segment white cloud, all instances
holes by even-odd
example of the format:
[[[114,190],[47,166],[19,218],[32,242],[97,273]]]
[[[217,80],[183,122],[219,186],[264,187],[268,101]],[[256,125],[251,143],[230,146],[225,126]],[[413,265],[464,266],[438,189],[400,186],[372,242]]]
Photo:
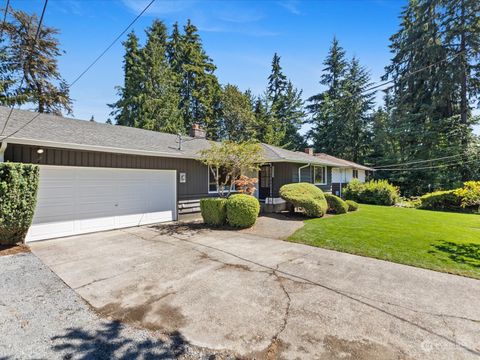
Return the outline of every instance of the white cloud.
[[[286,0],[284,1],[280,1],[279,4],[289,12],[292,14],[297,15],[301,15],[302,13],[299,8],[299,2],[295,0]]]

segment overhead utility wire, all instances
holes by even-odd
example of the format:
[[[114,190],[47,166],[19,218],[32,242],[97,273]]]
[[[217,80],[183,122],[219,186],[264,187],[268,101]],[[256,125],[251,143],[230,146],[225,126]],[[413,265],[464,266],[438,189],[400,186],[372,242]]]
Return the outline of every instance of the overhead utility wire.
[[[30,52],[27,56],[26,61],[29,61],[29,58],[32,54],[35,48],[40,32],[44,17],[48,1],[49,0],[45,0],[41,15],[36,32],[34,40],[31,47]],[[0,131],[0,136],[4,132],[10,119],[12,114],[15,107],[15,102],[11,105],[10,111],[4,124],[1,133]],[[19,88],[22,88],[26,76],[24,75],[21,80]],[[8,136],[3,138],[0,141],[4,140],[11,135]],[[2,29],[3,31],[3,27],[2,25]]]
[[[415,164],[428,162],[442,160],[446,159],[459,157],[465,155],[463,154],[458,154],[456,155],[448,156],[431,159],[425,160],[421,160],[409,162],[386,165],[376,166],[373,168],[376,169],[380,170],[383,168],[389,168],[394,166],[398,166]]]
[[[147,5],[135,18],[112,42],[91,64],[70,83],[70,88],[97,63],[100,58],[104,56],[107,51],[120,39],[137,20],[142,16],[155,1],[156,0],[151,0]],[[10,134],[0,139],[0,142],[3,141],[16,134],[30,124],[37,118],[42,114],[38,112],[34,117]],[[11,112],[9,116],[10,118]]]
[[[129,29],[148,9],[155,1],[156,0],[151,0],[143,10],[138,14],[136,18],[134,18],[130,24],[124,29],[98,57],[81,73],[70,83],[70,87],[72,86],[90,70],[90,68],[94,66],[105,54]]]
[[[444,164],[432,166],[417,167],[411,168],[399,168],[381,169],[377,169],[380,171],[406,171],[419,170],[423,170],[439,168],[454,166],[462,164],[474,162],[478,161],[478,158],[477,158],[465,161],[459,161],[451,162]]]

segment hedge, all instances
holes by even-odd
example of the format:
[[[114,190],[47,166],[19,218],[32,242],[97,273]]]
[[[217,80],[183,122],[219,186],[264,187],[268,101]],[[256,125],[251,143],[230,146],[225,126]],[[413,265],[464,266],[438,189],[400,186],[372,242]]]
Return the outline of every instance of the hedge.
[[[295,207],[303,209],[305,214],[310,217],[321,217],[326,213],[328,206],[323,191],[314,185],[309,183],[293,183],[284,185],[280,189],[280,196],[286,201],[292,203]]]
[[[0,163],[0,244],[5,244],[9,245],[24,241],[28,230],[31,224],[35,210],[38,186],[39,172],[38,166],[29,164],[13,163]]]
[[[432,210],[443,210],[458,211],[462,211],[462,197],[457,194],[455,190],[451,190],[447,191],[437,191],[426,194],[420,197],[420,203],[419,208],[423,209]]]
[[[339,197],[332,194],[326,193],[325,192],[325,196],[328,206],[327,213],[334,214],[343,214],[347,213],[349,207],[346,202]]]
[[[395,204],[400,197],[398,187],[391,184],[386,180],[373,180],[362,184],[358,179],[353,179],[346,187],[343,192],[343,195],[346,200],[352,200],[356,202],[369,204],[390,206]]]
[[[226,203],[226,207],[227,221],[229,225],[234,227],[245,228],[250,227],[254,225],[258,216],[260,209],[260,205],[258,200],[254,196],[243,194],[237,194],[229,197]]]
[[[346,200],[345,203],[346,203],[348,207],[348,211],[350,212],[358,210],[359,206],[360,205],[356,202],[352,200]]]
[[[227,215],[226,210],[226,205],[227,199],[221,198],[205,198],[200,200],[201,214],[205,224],[212,226],[220,226],[225,224]]]

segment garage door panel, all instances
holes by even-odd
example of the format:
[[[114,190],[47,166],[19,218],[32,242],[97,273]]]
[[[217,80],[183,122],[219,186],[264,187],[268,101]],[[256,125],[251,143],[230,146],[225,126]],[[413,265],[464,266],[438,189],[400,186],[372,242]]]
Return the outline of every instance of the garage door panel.
[[[94,168],[40,166],[40,177],[38,199],[32,226],[27,235],[27,241],[31,241],[139,225],[175,220],[176,216],[176,172],[171,170],[151,170]]]

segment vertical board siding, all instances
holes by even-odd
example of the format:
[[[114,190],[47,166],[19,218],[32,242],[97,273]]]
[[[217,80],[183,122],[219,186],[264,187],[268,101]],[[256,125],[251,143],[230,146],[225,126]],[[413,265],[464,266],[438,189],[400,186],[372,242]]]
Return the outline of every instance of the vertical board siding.
[[[187,182],[181,184],[177,181],[178,196],[179,200],[197,199],[209,196],[208,191],[208,186],[207,167],[199,161],[191,159],[184,159],[168,158],[110,153],[41,147],[45,151],[41,155],[37,153],[38,147],[26,145],[14,144],[8,144],[5,154],[5,161],[29,163],[44,165],[98,167],[121,168],[158,169],[173,170],[177,170],[177,177],[179,172],[185,172],[187,175]]]

